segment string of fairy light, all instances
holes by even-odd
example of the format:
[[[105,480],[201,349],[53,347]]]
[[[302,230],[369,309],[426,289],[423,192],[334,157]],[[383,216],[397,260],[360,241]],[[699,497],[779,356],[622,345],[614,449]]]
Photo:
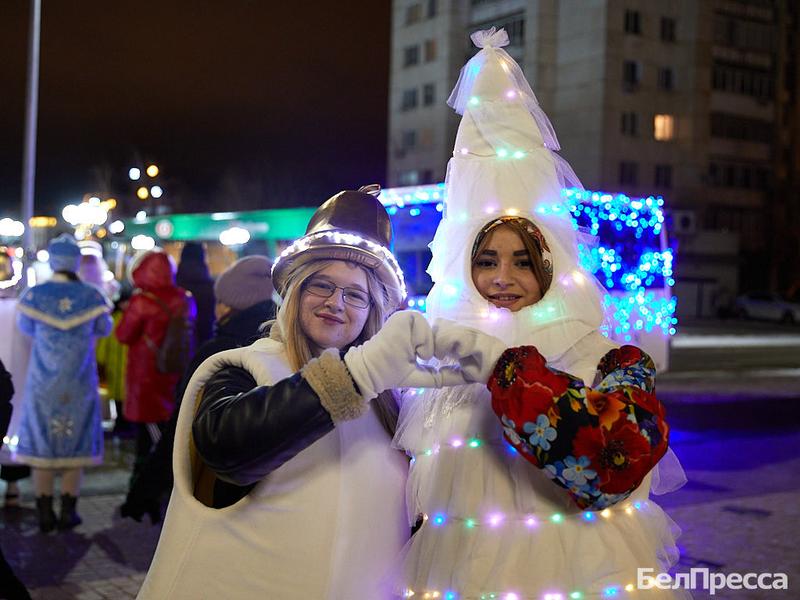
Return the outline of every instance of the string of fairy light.
[[[592,273],[608,290],[604,301],[606,313],[611,315],[611,333],[629,342],[637,330],[651,331],[657,328],[665,335],[675,334],[675,300],[670,293],[666,299],[662,294],[674,285],[672,268],[673,252],[666,244],[662,197],[631,198],[622,194],[611,194],[574,188],[562,189],[560,201],[550,206],[539,206],[535,211],[542,216],[561,213],[565,221],[568,213],[574,228],[583,234],[580,238],[595,237],[600,243],[584,243],[579,246],[580,267],[558,275],[560,289],[585,285],[587,277],[581,271]],[[464,539],[477,529],[531,532],[562,527],[567,523],[588,527],[610,519],[633,517],[650,505],[645,501],[625,501],[599,512],[592,511],[521,514],[494,510],[484,514],[453,514],[436,507],[426,507],[421,528]],[[533,596],[516,590],[471,592],[468,596],[455,589],[415,589],[407,587],[403,597],[431,600],[581,600],[591,593],[588,589],[559,590],[554,587]],[[428,216],[438,220],[447,209],[444,184],[386,191],[380,197],[393,216],[406,209],[410,218]],[[475,148],[456,146],[453,160],[494,159],[501,161],[522,160],[536,152],[549,149],[547,138],[535,148],[492,143]],[[503,441],[458,436],[413,453],[412,466],[423,460],[436,460],[441,452],[462,453],[485,451],[489,446],[510,445]],[[537,104],[530,91],[514,88],[495,90],[485,97],[470,96],[462,107],[450,104],[464,114],[484,104],[525,102],[529,109]],[[484,63],[477,57],[494,56],[507,74],[514,63],[503,54],[492,55],[493,41],[465,66],[459,86],[471,90]],[[546,296],[533,307],[536,320],[557,319],[559,308]],[[601,595],[610,598],[636,590],[632,582],[619,585],[603,585]],[[445,298],[458,296],[458,287],[452,283],[443,283],[442,293]],[[448,217],[458,223],[477,216],[460,212]],[[409,306],[425,309],[424,301],[409,298]],[[497,311],[487,310],[482,318],[498,318]],[[490,202],[484,204],[486,214],[497,212]],[[521,214],[518,209],[510,208],[502,212],[509,215]],[[543,137],[549,132],[540,126]],[[573,485],[580,485],[576,475]]]
[[[537,209],[542,215],[568,211],[577,230],[599,239],[598,245],[579,244],[581,266],[596,277],[609,290],[603,303],[610,320],[608,333],[627,342],[638,332],[660,331],[665,337],[676,333],[676,298],[669,292],[675,284],[673,270],[674,250],[665,243],[663,197],[636,197],[566,187],[562,192],[562,203]],[[384,190],[379,197],[391,215],[406,214],[412,218],[441,220],[446,198],[445,184],[439,184]],[[408,307],[426,310],[425,297],[408,298]]]
[[[588,597],[585,593],[577,590],[566,592],[549,591],[537,596],[523,595],[513,591],[505,592],[491,592],[483,593],[478,596],[474,595],[467,598],[460,596],[454,591],[427,590],[423,591],[416,591],[409,588],[403,591],[403,598],[418,598],[422,600],[582,600]],[[625,593],[629,594],[636,591],[635,583],[629,583],[625,585],[611,585],[604,587],[601,593],[603,598],[614,598],[621,597]]]
[[[511,515],[498,511],[491,511],[481,517],[452,515],[444,511],[438,511],[422,516],[424,525],[440,530],[451,527],[458,527],[468,531],[483,528],[491,530],[499,530],[505,527],[516,527],[529,532],[540,532],[543,527],[557,527],[567,523],[582,523],[587,525],[618,518],[630,517],[649,508],[650,502],[637,500],[598,511],[586,511],[571,513],[554,512],[546,515],[538,514]],[[483,440],[478,437],[454,436],[448,441],[417,452],[410,458],[413,466],[417,461],[437,457],[443,451],[467,451],[484,449],[488,446],[503,446],[510,454],[519,454],[511,444],[503,440]],[[578,590],[560,592],[551,590],[539,596],[526,596],[513,591],[499,592],[486,592],[472,598],[483,600],[580,600],[586,597],[585,592]],[[404,591],[404,598],[411,598],[447,600],[467,600],[453,590],[416,590],[409,588]],[[608,585],[603,588],[602,595],[607,598],[619,597],[625,592],[631,592],[636,589],[633,583],[622,585]]]
[[[380,257],[389,264],[400,283],[401,289],[401,296],[405,296],[407,292],[403,272],[390,250],[379,244],[355,234],[336,231],[323,231],[300,238],[284,249],[276,259],[273,266],[273,271],[280,261],[289,259],[293,256],[310,248],[314,242],[320,239],[326,239],[337,245],[347,245],[365,249]]]

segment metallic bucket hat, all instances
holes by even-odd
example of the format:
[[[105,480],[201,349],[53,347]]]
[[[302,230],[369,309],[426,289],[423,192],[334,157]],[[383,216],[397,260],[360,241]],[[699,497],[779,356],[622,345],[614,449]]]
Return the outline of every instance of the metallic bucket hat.
[[[407,295],[403,274],[392,252],[393,242],[393,232],[391,222],[385,209],[375,195],[362,190],[376,188],[370,186],[357,191],[342,191],[330,198],[319,207],[310,220],[305,234],[280,253],[273,266],[272,277],[275,288],[281,296],[285,295],[288,276],[296,268],[312,260],[335,259],[353,262],[374,270],[377,275],[387,288],[390,304],[397,306]]]

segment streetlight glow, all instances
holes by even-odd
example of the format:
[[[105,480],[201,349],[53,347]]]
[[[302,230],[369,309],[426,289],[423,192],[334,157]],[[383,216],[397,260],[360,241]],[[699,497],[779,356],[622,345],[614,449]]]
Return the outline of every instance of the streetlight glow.
[[[0,236],[9,237],[17,237],[23,235],[25,228],[23,224],[19,221],[13,220],[9,218],[0,219]]]
[[[161,197],[163,193],[163,189],[159,186],[155,185],[157,186],[152,186],[150,189],[150,194],[152,197],[157,199]]]
[[[122,232],[125,227],[123,221],[120,220],[116,220],[110,224],[108,228],[109,232],[113,234],[117,234]]]
[[[65,221],[74,226],[81,225],[98,226],[104,224],[108,218],[108,212],[102,205],[92,203],[84,202],[79,205],[67,205],[62,211],[62,215]]]
[[[141,176],[141,172],[139,168],[133,168],[129,169],[128,175],[130,180],[135,181],[139,180]]]
[[[154,164],[152,164],[147,167],[146,172],[148,176],[152,178],[156,177],[159,173],[159,168]]]
[[[146,200],[149,196],[149,192],[147,188],[143,186],[142,186],[138,188],[136,193],[138,198],[142,200]]]
[[[147,235],[135,235],[131,240],[131,246],[136,250],[141,250],[141,251],[154,249],[155,245],[155,240]]]
[[[248,242],[251,236],[249,230],[239,227],[232,227],[221,232],[219,236],[219,239],[222,244],[227,246],[234,245],[244,244]]]

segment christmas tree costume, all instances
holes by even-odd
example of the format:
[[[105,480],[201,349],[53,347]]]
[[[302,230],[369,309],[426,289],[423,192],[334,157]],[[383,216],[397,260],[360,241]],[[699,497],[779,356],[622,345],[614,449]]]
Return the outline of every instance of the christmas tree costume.
[[[463,116],[448,169],[446,211],[431,245],[432,260],[428,270],[435,282],[427,301],[431,323],[443,318],[499,338],[505,351],[487,387],[484,383],[411,393],[404,398],[395,444],[413,457],[407,489],[409,520],[422,523],[406,548],[394,578],[395,590],[406,597],[460,600],[621,597],[636,584],[638,567],[666,570],[677,558],[675,523],[649,498],[651,484],[674,488],[682,476],[678,466],[667,481],[653,464],[666,450],[668,431],[653,391],[654,368],[648,356],[630,345],[620,349],[598,331],[603,321],[602,288],[579,264],[576,231],[561,198],[561,188],[580,185],[569,165],[554,152],[559,149],[555,134],[517,64],[499,47],[509,43],[504,30],[473,33],[473,40],[482,50],[466,64],[449,102]],[[472,281],[471,253],[478,234],[488,223],[512,216],[529,220],[551,284],[540,301],[514,312],[494,306],[479,293]],[[605,453],[620,458],[619,469],[592,470],[589,457]],[[646,597],[675,597],[655,589]],[[607,452],[607,445],[621,444],[616,454]]]

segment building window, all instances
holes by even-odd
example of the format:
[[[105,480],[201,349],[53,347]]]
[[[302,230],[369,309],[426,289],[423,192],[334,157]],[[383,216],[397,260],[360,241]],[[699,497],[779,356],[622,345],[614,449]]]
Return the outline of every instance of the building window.
[[[765,52],[771,52],[775,50],[777,34],[776,26],[770,23],[759,22],[725,15],[716,14],[714,20],[713,40],[714,44],[736,48],[742,50],[753,50]]]
[[[436,39],[430,39],[425,41],[424,46],[424,58],[425,62],[431,62],[436,60],[437,50]]]
[[[770,72],[766,70],[745,66],[724,64],[715,62],[712,69],[712,86],[715,90],[750,96],[760,100],[769,100],[773,98],[774,92],[774,79]]]
[[[710,162],[708,169],[708,185],[716,187],[728,187],[763,190],[767,189],[769,182],[769,171],[764,167],[756,164],[740,163]]]
[[[422,4],[416,3],[411,5],[406,8],[406,16],[405,25],[411,25],[416,23],[421,20],[422,10]]]
[[[438,0],[428,0],[427,5],[427,17],[430,18],[437,16],[438,12]]]
[[[626,10],[624,16],[624,29],[625,33],[634,34],[641,34],[640,22],[641,20],[639,11],[630,10]]]
[[[419,64],[419,46],[417,45],[405,47],[403,53],[403,66],[408,67]]]
[[[623,87],[625,91],[632,91],[636,89],[641,79],[641,65],[636,61],[625,60],[623,64]]]
[[[401,103],[401,110],[406,111],[411,110],[417,107],[418,101],[418,96],[416,88],[411,88],[403,91]]]
[[[661,188],[672,188],[672,165],[658,164],[655,166],[654,183],[655,186]]]
[[[623,112],[621,116],[621,131],[623,135],[632,136],[638,136],[638,115],[634,112]]]
[[[423,106],[429,106],[435,103],[435,84],[425,84],[423,87]]]
[[[667,42],[675,42],[676,38],[675,34],[676,24],[675,20],[671,18],[666,17],[662,17],[660,27],[660,36],[662,41]]]
[[[619,185],[636,185],[638,182],[638,164],[633,162],[623,161],[619,163]]]
[[[417,137],[415,130],[404,130],[401,135],[401,144],[404,151],[412,150],[416,147]]]
[[[770,143],[773,141],[774,130],[773,125],[770,121],[717,112],[711,112],[711,136],[753,142]]]
[[[674,85],[673,76],[673,69],[670,67],[659,68],[658,81],[658,87],[662,90],[669,91],[673,90]]]
[[[674,116],[666,114],[657,114],[654,118],[654,139],[660,141],[668,141],[674,139],[675,132],[674,131]]]

